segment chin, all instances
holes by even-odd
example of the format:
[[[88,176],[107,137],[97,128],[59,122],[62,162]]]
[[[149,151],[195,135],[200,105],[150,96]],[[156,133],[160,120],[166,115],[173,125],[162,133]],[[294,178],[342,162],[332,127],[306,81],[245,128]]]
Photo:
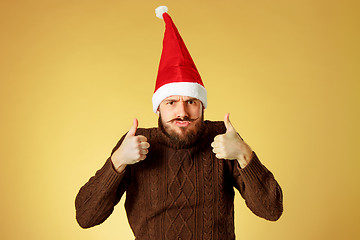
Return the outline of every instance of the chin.
[[[186,145],[190,143],[195,141],[199,136],[199,134],[203,131],[204,125],[203,115],[198,119],[194,121],[189,125],[185,127],[177,126],[176,124],[164,122],[161,117],[161,113],[159,116],[158,122],[159,126],[167,136],[171,138],[171,139]]]

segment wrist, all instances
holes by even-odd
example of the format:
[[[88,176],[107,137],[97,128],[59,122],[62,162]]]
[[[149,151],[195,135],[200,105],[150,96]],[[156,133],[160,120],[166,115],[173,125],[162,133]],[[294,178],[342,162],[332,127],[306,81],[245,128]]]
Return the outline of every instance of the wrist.
[[[117,172],[120,173],[124,172],[126,168],[126,165],[124,164],[125,165],[121,165],[117,168],[116,169]]]
[[[241,168],[245,168],[250,162],[253,156],[253,152],[252,151],[244,154],[239,155],[239,158],[238,156],[237,160]]]
[[[115,170],[119,173],[122,173],[125,169],[127,165],[128,164],[123,163],[119,160],[114,160],[112,156],[111,159],[111,160]]]

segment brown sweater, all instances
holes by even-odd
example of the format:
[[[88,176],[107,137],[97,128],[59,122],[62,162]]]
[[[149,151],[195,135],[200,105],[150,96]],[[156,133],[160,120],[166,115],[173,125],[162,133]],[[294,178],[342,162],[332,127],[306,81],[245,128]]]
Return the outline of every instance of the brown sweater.
[[[215,122],[205,121],[205,126],[199,139],[195,140],[190,146],[179,146],[170,141],[159,128],[138,129],[137,134],[146,136],[150,145],[149,152],[145,160],[134,165],[127,166],[125,172],[120,174],[115,171],[109,157],[104,166],[80,189],[75,201],[77,221],[81,227],[88,228],[101,223],[107,219],[126,190],[126,196],[125,207],[128,220],[137,240],[152,239],[156,240],[179,239],[217,239],[222,240],[235,239],[234,230],[234,187],[238,190],[248,206],[253,213],[263,218],[274,221],[280,217],[283,211],[282,198],[282,190],[274,178],[272,173],[261,164],[255,153],[251,161],[245,168],[241,169],[237,161],[217,159],[213,153],[210,145],[216,135],[226,132],[223,122]],[[115,147],[113,152],[119,147],[124,136]]]

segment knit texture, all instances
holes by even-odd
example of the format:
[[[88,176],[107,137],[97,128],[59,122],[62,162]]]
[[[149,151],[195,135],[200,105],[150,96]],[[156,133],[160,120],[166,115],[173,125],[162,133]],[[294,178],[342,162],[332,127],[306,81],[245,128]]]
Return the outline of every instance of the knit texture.
[[[109,157],[104,166],[80,189],[75,201],[77,222],[84,228],[92,227],[103,222],[111,213],[125,191],[126,195],[125,208],[130,226],[137,240],[150,239],[158,240],[183,239],[217,239],[222,240],[235,239],[234,228],[234,187],[238,190],[251,211],[258,216],[273,221],[277,220],[283,212],[282,191],[271,172],[262,165],[255,153],[249,164],[242,170],[236,160],[227,160],[217,159],[213,153],[210,145],[216,135],[226,132],[223,122],[215,122],[205,121],[205,126],[197,140],[187,146],[180,146],[173,142],[158,128],[138,129],[137,134],[146,136],[150,145],[149,152],[145,160],[127,167],[124,173],[120,174],[115,171]],[[114,148],[113,152],[121,145],[123,137]]]

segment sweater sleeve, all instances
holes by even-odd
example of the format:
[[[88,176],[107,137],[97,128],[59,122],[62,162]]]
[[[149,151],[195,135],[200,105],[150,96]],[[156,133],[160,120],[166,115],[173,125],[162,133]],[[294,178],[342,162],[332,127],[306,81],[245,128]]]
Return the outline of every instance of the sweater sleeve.
[[[233,173],[234,185],[239,191],[241,195],[245,200],[247,206],[254,214],[268,220],[275,221],[279,219],[283,211],[283,197],[281,188],[270,171],[263,165],[261,163],[255,153],[253,153],[253,157],[248,165],[242,169],[239,165],[237,161],[233,161],[234,163]]]
[[[89,228],[105,221],[112,213],[115,205],[119,202],[121,197],[126,189],[128,176],[128,171],[125,170],[123,173],[118,173],[114,168],[110,156],[101,169],[97,171],[95,175],[89,179],[89,180],[79,191],[75,199],[76,217],[77,221],[82,228]],[[124,137],[118,142],[118,143],[113,150],[112,153],[119,147]]]

